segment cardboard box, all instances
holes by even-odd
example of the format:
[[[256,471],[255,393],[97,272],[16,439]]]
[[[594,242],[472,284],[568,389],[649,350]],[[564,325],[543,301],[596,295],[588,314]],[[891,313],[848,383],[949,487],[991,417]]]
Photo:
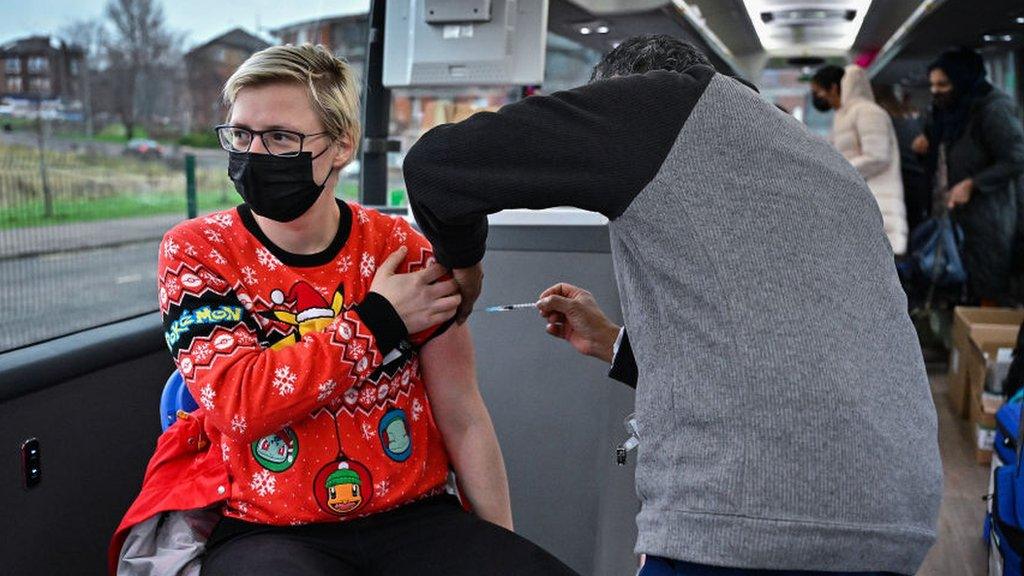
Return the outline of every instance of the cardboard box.
[[[970,396],[976,400],[986,413],[994,414],[1001,406],[1005,400],[1003,394],[994,394],[987,389],[987,385],[992,378],[997,364],[992,359],[1007,352],[1012,352],[1012,344],[998,336],[995,340],[980,340],[972,338],[972,347],[967,356],[966,364],[967,376],[967,386]],[[1016,343],[1016,334],[1012,341]]]
[[[971,366],[975,365],[975,373],[982,377],[981,388],[984,388],[984,379],[986,371],[977,365],[985,365],[984,351],[990,352],[992,360],[997,357],[998,349],[1008,347],[1012,350],[1021,324],[1024,320],[1024,309],[956,307],[951,335],[952,339],[949,380],[949,397],[954,413],[962,417],[969,415],[971,390],[969,373]]]
[[[996,394],[983,390],[980,396],[980,402],[982,410],[986,413],[993,414],[997,413],[1006,401],[1007,399],[1005,395],[1000,394]]]
[[[988,368],[985,389],[986,393],[1002,396],[1004,393],[1003,385],[1013,361],[1013,348],[998,348],[994,362],[990,357]]]
[[[976,460],[979,465],[990,465],[992,460],[994,448],[995,430],[985,428],[981,426],[975,425],[975,448]]]
[[[1006,400],[1004,395],[991,393],[986,390],[986,382],[991,379],[992,374],[995,364],[989,359],[994,356],[997,350],[1005,350],[1005,348],[999,348],[999,343],[987,342],[984,346],[986,351],[981,353],[976,346],[972,353],[972,360],[968,366],[968,377],[970,397],[969,413],[971,422],[986,428],[994,429],[996,425],[996,414]]]
[[[969,419],[975,426],[987,429],[995,429],[996,424],[995,411],[986,411],[982,405],[981,392],[972,387],[969,406]]]
[[[1019,327],[1024,321],[1024,308],[971,307],[957,306],[954,312],[953,336],[955,344],[959,326],[959,331],[963,337],[970,337],[974,332],[975,328],[983,328],[992,325],[1012,325]]]

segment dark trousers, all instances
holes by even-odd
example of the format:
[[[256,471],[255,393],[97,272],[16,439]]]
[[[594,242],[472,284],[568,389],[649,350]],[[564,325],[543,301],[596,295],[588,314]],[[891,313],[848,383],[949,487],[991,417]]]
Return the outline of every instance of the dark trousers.
[[[718,567],[694,564],[656,557],[648,557],[646,562],[638,576],[898,576],[890,573],[868,572],[830,572],[787,570],[766,570]]]
[[[921,172],[913,172],[903,171],[902,175],[908,232],[912,233],[915,228],[929,217],[932,206],[932,193],[930,180]]]
[[[287,526],[271,526],[251,524],[228,518],[223,519],[211,536],[202,567],[202,576],[333,576],[524,575],[578,575],[555,557],[524,538],[464,511],[454,497],[442,496],[407,505],[395,510],[345,522]]]

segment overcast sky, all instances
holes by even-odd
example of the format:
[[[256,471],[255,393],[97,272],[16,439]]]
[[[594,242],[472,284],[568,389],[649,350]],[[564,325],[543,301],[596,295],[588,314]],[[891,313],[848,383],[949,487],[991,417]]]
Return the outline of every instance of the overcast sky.
[[[258,26],[265,31],[288,24],[311,19],[367,11],[370,0],[161,0],[168,28],[185,33],[186,50],[238,25],[254,32]],[[102,17],[107,0],[0,0],[0,44],[28,35],[58,33],[61,27],[75,20]]]

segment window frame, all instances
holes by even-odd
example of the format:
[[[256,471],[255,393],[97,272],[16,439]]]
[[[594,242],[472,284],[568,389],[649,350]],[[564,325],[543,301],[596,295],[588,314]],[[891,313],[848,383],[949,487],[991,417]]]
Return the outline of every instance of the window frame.
[[[30,74],[44,74],[50,72],[49,59],[45,56],[36,55],[28,58],[27,69]]]

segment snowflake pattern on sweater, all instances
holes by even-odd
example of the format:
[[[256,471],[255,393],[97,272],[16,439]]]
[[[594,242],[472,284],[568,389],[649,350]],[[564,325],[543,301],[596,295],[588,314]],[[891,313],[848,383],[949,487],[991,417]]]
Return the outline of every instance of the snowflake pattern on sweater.
[[[158,275],[160,303],[167,343],[189,390],[206,413],[206,429],[212,447],[229,466],[232,484],[223,513],[251,522],[280,525],[338,520],[375,513],[437,492],[444,485],[449,467],[444,445],[432,416],[420,373],[417,346],[436,334],[439,327],[408,337],[413,346],[386,365],[375,334],[360,315],[358,304],[364,301],[378,263],[403,244],[410,250],[399,272],[421,269],[433,261],[429,243],[404,220],[363,208],[339,203],[350,229],[339,250],[315,263],[293,262],[288,254],[262,241],[253,219],[241,207],[185,222],[169,231],[162,242]]]

